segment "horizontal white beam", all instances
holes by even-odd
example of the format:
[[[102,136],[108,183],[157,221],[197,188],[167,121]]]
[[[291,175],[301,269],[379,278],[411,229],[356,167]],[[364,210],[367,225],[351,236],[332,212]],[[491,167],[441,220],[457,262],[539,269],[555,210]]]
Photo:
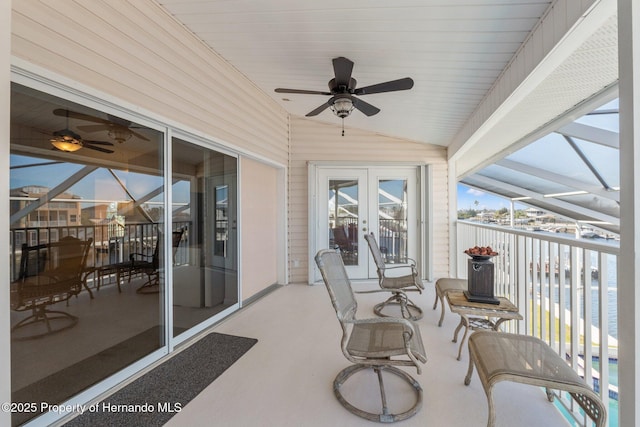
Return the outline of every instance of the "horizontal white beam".
[[[557,132],[566,136],[572,137],[595,143],[601,145],[617,149],[619,149],[619,134],[616,132],[575,122],[573,122],[558,129]]]
[[[609,191],[601,187],[597,187],[579,180],[563,175],[552,172],[529,165],[506,159],[496,162],[497,165],[530,175],[573,188],[577,190],[584,190],[588,192],[613,201],[619,202],[619,191]]]
[[[546,197],[542,194],[508,183],[484,176],[475,174],[473,177],[474,180],[484,184],[504,189],[530,198],[559,208],[584,215],[600,221],[604,221],[612,224],[618,226],[620,221],[618,218],[574,204],[564,201]]]

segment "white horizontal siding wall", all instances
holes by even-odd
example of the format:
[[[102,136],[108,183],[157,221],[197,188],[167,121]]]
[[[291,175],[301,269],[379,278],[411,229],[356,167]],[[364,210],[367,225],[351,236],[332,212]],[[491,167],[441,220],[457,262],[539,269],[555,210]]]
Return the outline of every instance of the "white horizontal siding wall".
[[[19,0],[12,3],[12,55],[147,111],[228,145],[282,164],[287,163],[288,137],[288,118],[286,112],[235,69],[197,39],[160,7],[150,0],[129,1],[61,0]]]
[[[289,238],[290,282],[295,283],[306,283],[308,279],[308,162],[313,161],[351,161],[359,163],[366,162],[413,162],[430,164],[432,169],[433,233],[433,242],[434,252],[432,256],[434,277],[447,276],[449,271],[448,256],[448,228],[447,215],[448,209],[446,148],[439,146],[422,144],[355,129],[345,129],[345,137],[341,136],[341,128],[336,125],[324,124],[302,118],[291,117],[291,153],[289,167]],[[294,268],[294,261],[298,261],[299,265]]]

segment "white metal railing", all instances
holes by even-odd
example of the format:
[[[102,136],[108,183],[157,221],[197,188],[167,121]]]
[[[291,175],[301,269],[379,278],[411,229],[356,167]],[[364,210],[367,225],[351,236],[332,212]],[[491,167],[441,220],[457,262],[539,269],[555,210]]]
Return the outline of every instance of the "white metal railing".
[[[535,336],[544,340],[566,360],[600,394],[605,406],[609,408],[608,419],[609,426],[617,425],[618,398],[617,375],[610,376],[610,366],[616,368],[613,373],[617,374],[617,262],[620,248],[613,242],[603,243],[602,239],[579,239],[548,232],[533,232],[466,221],[457,221],[457,277],[467,278],[467,256],[462,253],[465,249],[475,246],[490,246],[500,254],[493,259],[495,266],[495,294],[507,297],[519,307],[524,319],[509,327],[520,333]],[[558,397],[566,411],[580,424],[586,424],[588,419],[578,410],[578,406],[566,395]]]

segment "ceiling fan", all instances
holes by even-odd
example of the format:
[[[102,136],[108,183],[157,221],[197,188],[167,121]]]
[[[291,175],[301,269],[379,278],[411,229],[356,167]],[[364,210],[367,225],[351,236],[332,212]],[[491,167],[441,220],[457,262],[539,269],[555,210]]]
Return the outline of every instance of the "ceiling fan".
[[[107,148],[100,147],[102,146],[113,146],[113,143],[104,141],[85,140],[78,134],[70,129],[68,122],[69,117],[66,113],[67,123],[66,128],[58,131],[54,131],[50,140],[55,149],[66,152],[75,152],[82,148],[87,148],[106,153],[113,153],[114,151]],[[54,113],[60,110],[55,110]]]
[[[57,150],[68,152],[72,152],[77,151],[82,148],[87,148],[106,153],[113,153],[113,150],[101,147],[100,145],[107,146],[113,146],[113,143],[104,141],[100,141],[86,140],[82,139],[80,135],[67,128],[59,131],[54,132],[50,141]]]
[[[56,109],[53,113],[58,116],[69,117],[97,123],[97,125],[93,125],[77,126],[78,129],[88,132],[96,132],[106,130],[109,136],[119,143],[122,143],[134,136],[143,140],[148,141],[150,139],[136,131],[132,130],[133,125],[132,122],[126,120],[112,115],[107,115],[108,119],[104,119],[86,114],[63,109]]]
[[[378,113],[380,109],[354,96],[355,94],[359,96],[387,92],[412,89],[414,83],[412,79],[408,77],[400,79],[372,85],[360,88],[356,88],[357,80],[351,77],[354,63],[343,56],[332,59],[335,77],[328,82],[329,92],[322,91],[304,90],[280,88],[274,90],[278,93],[307,94],[332,96],[328,101],[305,115],[308,117],[315,116],[329,107],[335,115],[343,119],[349,116],[351,112],[354,108],[359,110],[367,116],[372,116]]]

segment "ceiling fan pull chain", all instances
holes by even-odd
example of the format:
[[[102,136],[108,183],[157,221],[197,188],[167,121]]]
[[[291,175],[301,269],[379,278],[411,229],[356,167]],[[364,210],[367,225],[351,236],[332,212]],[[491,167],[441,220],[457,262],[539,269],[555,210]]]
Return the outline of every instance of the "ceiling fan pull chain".
[[[342,135],[344,138],[344,116],[342,119]]]

